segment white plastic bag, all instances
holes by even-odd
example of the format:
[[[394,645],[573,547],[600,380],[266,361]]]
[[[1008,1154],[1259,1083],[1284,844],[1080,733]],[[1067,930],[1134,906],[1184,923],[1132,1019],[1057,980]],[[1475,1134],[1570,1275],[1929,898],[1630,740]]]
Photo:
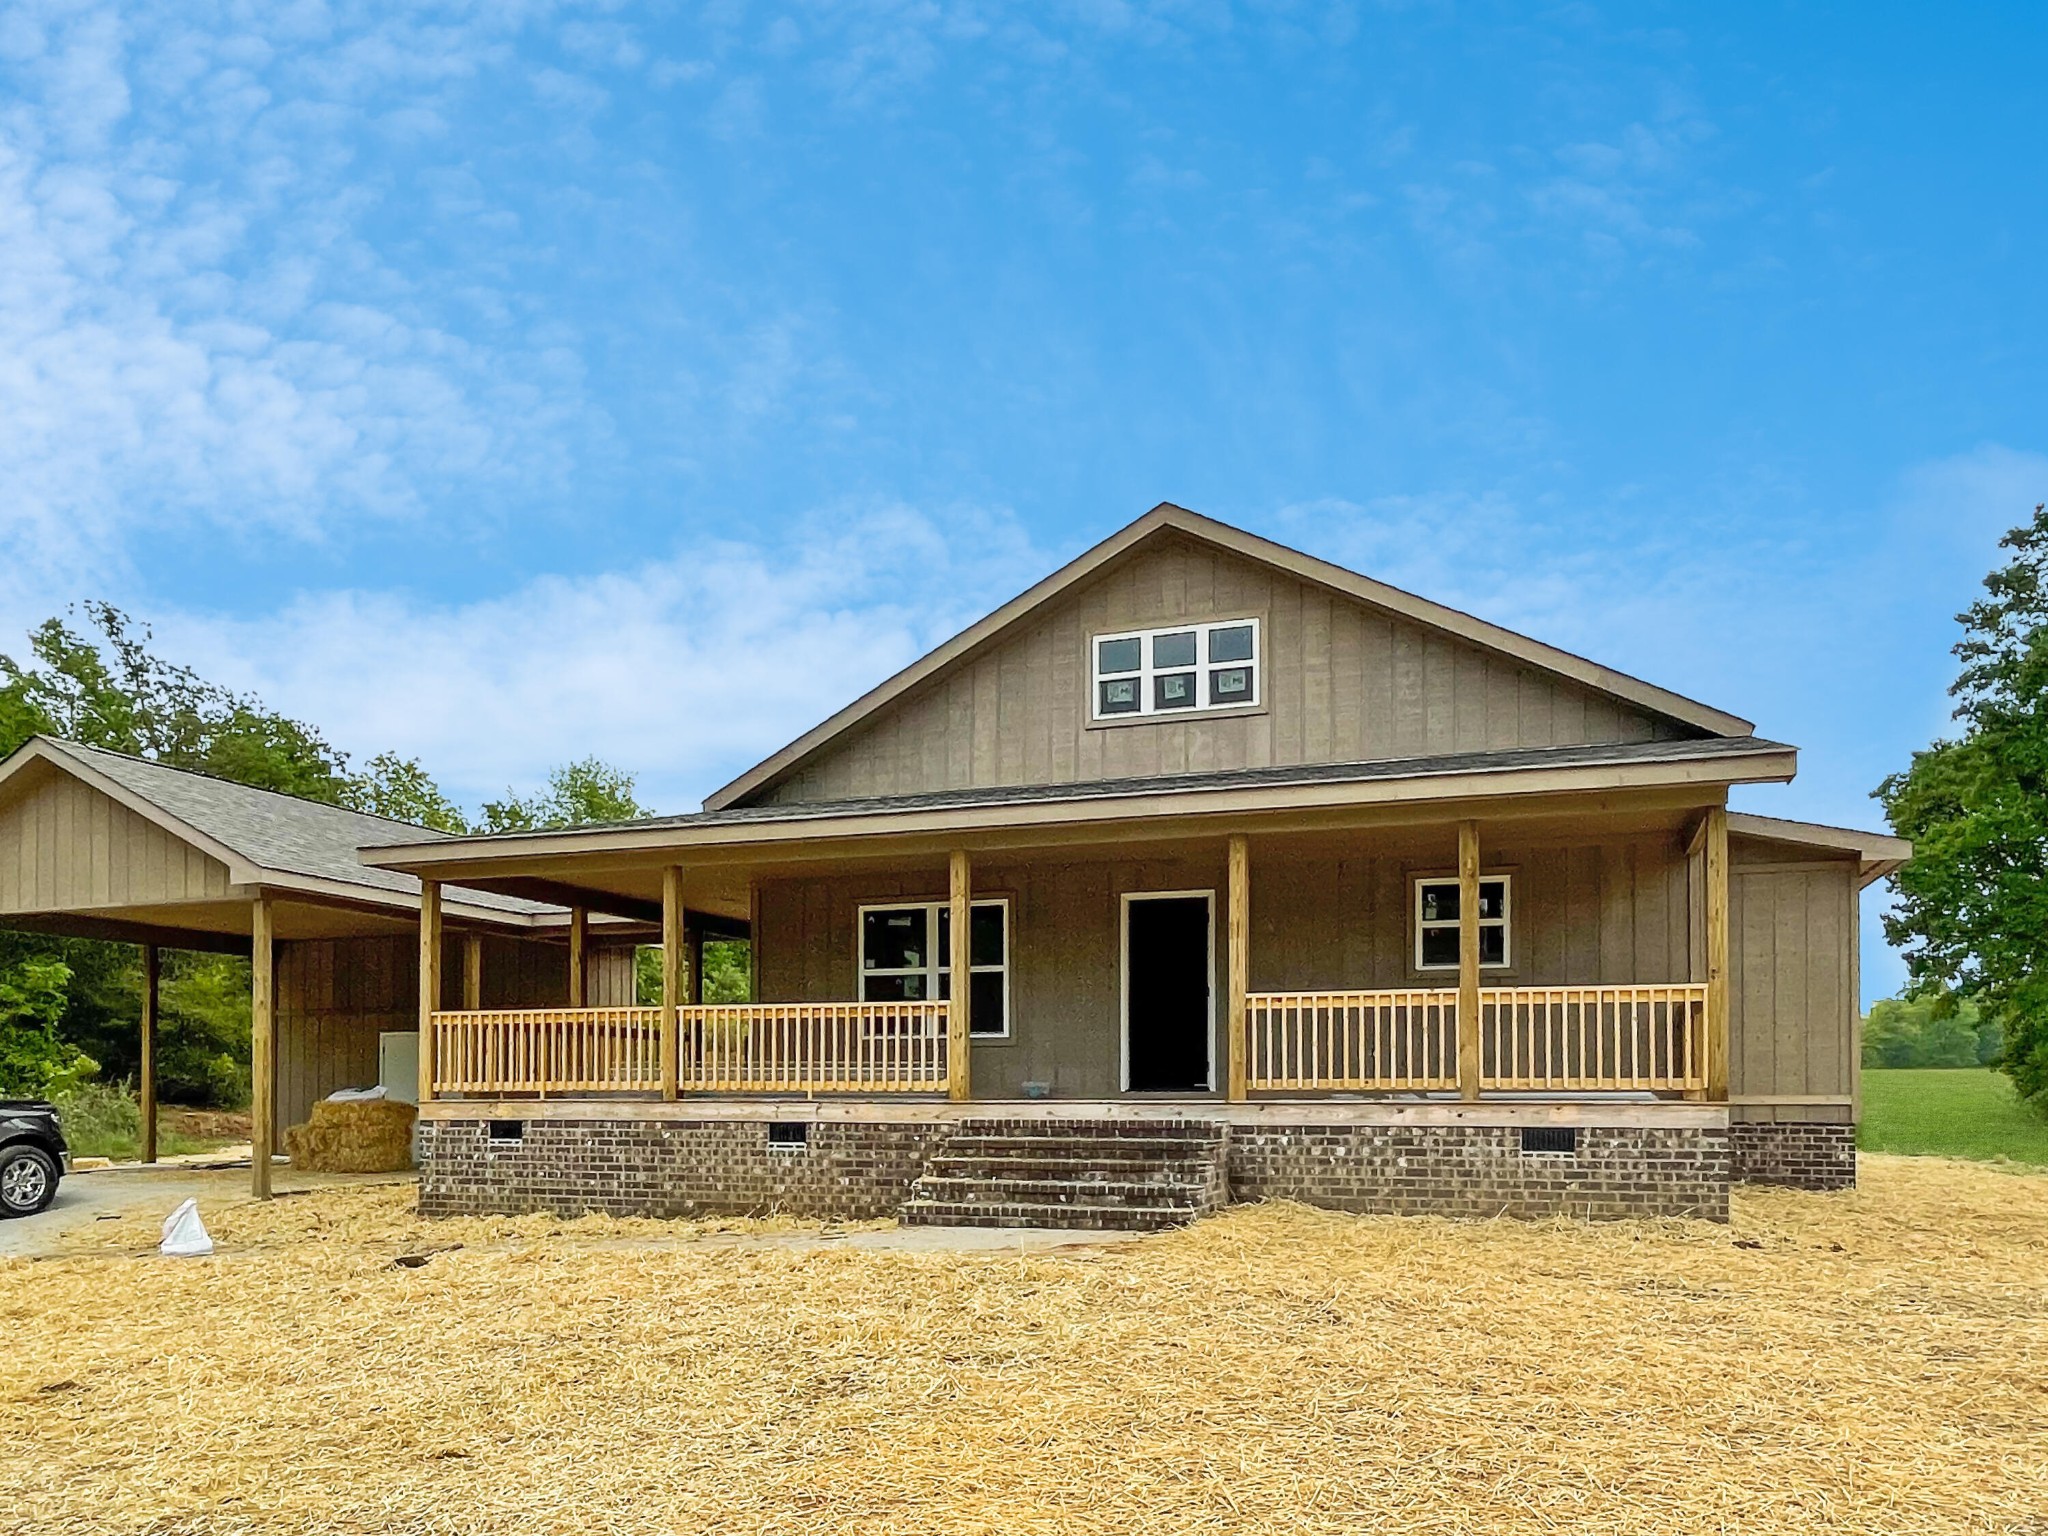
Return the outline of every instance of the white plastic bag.
[[[160,1255],[174,1257],[210,1256],[214,1249],[214,1244],[199,1215],[196,1198],[186,1198],[163,1222]]]
[[[386,1088],[382,1084],[372,1087],[357,1089],[343,1089],[334,1091],[327,1096],[329,1101],[338,1102],[361,1102],[383,1100],[387,1095]]]

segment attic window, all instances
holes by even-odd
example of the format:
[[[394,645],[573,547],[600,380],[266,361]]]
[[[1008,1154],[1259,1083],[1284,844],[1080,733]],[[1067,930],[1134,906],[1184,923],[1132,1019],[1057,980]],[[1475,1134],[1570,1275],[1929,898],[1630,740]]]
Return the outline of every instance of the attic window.
[[[1099,721],[1243,707],[1258,703],[1258,620],[1238,619],[1096,636],[1092,648],[1093,718]]]

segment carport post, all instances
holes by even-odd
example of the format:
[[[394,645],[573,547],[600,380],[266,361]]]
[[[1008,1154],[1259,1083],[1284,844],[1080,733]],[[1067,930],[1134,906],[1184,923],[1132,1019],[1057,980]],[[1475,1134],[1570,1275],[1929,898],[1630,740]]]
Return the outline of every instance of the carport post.
[[[144,945],[142,949],[143,979],[140,1026],[139,1094],[142,1123],[141,1159],[145,1163],[155,1163],[158,1157],[158,1117],[156,1043],[159,1000],[159,949],[154,945]]]
[[[272,906],[267,898],[259,895],[252,904],[252,1193],[257,1200],[271,1198],[271,1157],[275,1142],[275,1087],[274,932]]]

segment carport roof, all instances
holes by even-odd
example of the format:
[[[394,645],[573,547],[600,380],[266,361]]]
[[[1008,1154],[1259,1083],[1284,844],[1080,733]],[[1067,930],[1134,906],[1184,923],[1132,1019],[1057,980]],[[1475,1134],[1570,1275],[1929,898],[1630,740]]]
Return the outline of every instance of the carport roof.
[[[0,764],[0,794],[39,764],[78,780],[224,864],[234,885],[287,891],[299,898],[417,910],[420,884],[414,875],[363,865],[357,852],[362,846],[401,837],[414,842],[446,836],[401,821],[250,786],[48,736],[36,736]],[[462,888],[447,891],[448,902],[517,929],[567,916],[561,907],[522,897]]]

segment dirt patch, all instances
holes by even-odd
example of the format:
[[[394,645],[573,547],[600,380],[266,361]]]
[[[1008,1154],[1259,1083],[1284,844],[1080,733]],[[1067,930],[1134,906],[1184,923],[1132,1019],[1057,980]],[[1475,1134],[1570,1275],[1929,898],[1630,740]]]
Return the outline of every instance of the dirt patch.
[[[214,1261],[74,1259],[0,1264],[0,1413],[24,1455],[0,1463],[0,1504],[27,1530],[210,1532],[1195,1532],[2014,1532],[2044,1513],[2038,1472],[2048,1458],[2048,1179],[1973,1165],[1870,1158],[1852,1195],[1740,1192],[1732,1228],[1680,1221],[1589,1226],[1346,1217],[1289,1205],[1243,1207],[1183,1231],[1072,1255],[984,1256],[750,1246],[629,1248],[608,1239],[634,1223],[523,1221],[509,1245],[450,1247],[396,1267],[394,1245],[466,1244],[499,1228],[410,1218],[402,1190],[327,1191],[217,1218],[226,1253]]]

